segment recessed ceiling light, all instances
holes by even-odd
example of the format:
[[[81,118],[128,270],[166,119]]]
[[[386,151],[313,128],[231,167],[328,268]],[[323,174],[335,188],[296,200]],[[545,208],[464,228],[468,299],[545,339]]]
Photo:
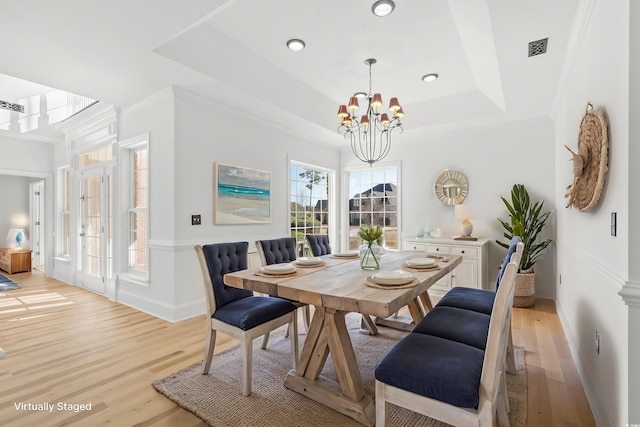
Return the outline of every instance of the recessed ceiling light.
[[[304,49],[306,45],[304,41],[300,39],[291,39],[286,42],[288,48],[293,51],[300,51]]]
[[[433,82],[438,79],[439,75],[435,73],[431,73],[423,76],[422,79],[424,82],[429,83]]]
[[[353,94],[355,97],[360,99],[368,97],[366,92],[357,92]]]
[[[395,7],[395,3],[391,0],[378,0],[373,4],[371,9],[374,15],[379,17],[383,17],[389,15],[393,11]]]

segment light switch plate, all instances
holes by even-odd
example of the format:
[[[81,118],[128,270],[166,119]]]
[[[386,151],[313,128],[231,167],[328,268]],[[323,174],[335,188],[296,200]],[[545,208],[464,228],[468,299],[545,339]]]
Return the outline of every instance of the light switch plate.
[[[193,215],[191,216],[192,220],[192,225],[201,225],[201,215]]]
[[[611,212],[611,222],[610,226],[611,236],[616,236],[617,234],[617,212]]]

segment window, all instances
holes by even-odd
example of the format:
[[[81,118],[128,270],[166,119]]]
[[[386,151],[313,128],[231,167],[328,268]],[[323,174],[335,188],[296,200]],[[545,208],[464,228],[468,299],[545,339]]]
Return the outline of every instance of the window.
[[[333,183],[333,172],[322,168],[292,161],[290,167],[290,230],[291,236],[296,238],[300,249],[300,254],[308,255],[306,247],[306,234],[326,234],[331,236],[333,229],[332,213],[333,208],[331,187]]]
[[[70,240],[71,232],[70,228],[71,222],[71,194],[72,190],[71,181],[71,169],[68,167],[63,167],[58,170],[58,226],[59,230],[57,244],[56,255],[62,257],[68,258],[70,255]]]
[[[149,190],[149,138],[147,133],[124,141],[120,142],[119,165],[123,191],[120,199],[122,204],[120,230],[121,234],[120,258],[121,272],[129,275],[129,279],[141,285],[148,286],[149,260],[149,217],[148,212]]]
[[[147,147],[131,150],[130,157],[131,184],[130,191],[129,218],[129,261],[128,265],[129,269],[140,272],[146,273],[148,269],[147,254],[147,243],[148,239],[147,226],[148,175],[148,151]]]
[[[399,197],[400,191],[399,178],[399,165],[374,167],[356,168],[347,169],[346,174],[348,181],[348,220],[349,228],[348,233],[349,237],[348,248],[352,250],[357,249],[362,243],[357,234],[359,228],[364,225],[381,226],[384,232],[384,248],[398,249],[400,208]]]

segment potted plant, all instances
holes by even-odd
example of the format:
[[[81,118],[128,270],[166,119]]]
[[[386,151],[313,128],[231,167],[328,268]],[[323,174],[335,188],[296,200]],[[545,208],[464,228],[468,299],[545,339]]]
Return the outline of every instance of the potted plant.
[[[518,272],[516,276],[516,282],[513,307],[528,307],[533,305],[535,300],[535,274],[533,267],[550,243],[550,239],[538,241],[538,236],[545,226],[552,211],[541,213],[545,201],[537,201],[532,205],[528,191],[523,184],[515,184],[511,191],[511,201],[501,196],[503,202],[509,213],[509,221],[498,219],[504,228],[503,236],[507,239],[507,243],[496,240],[499,245],[508,248],[508,243],[513,236],[519,236],[524,245]]]
[[[358,236],[363,240],[363,244],[360,246],[359,251],[360,264],[362,269],[380,269],[380,260],[383,232],[380,226],[362,226],[358,232]]]

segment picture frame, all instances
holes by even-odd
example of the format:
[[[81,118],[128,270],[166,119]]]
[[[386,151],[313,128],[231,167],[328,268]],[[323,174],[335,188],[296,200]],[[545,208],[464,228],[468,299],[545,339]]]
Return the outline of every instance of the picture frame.
[[[214,223],[226,225],[272,223],[271,197],[271,172],[216,162],[214,162]]]

